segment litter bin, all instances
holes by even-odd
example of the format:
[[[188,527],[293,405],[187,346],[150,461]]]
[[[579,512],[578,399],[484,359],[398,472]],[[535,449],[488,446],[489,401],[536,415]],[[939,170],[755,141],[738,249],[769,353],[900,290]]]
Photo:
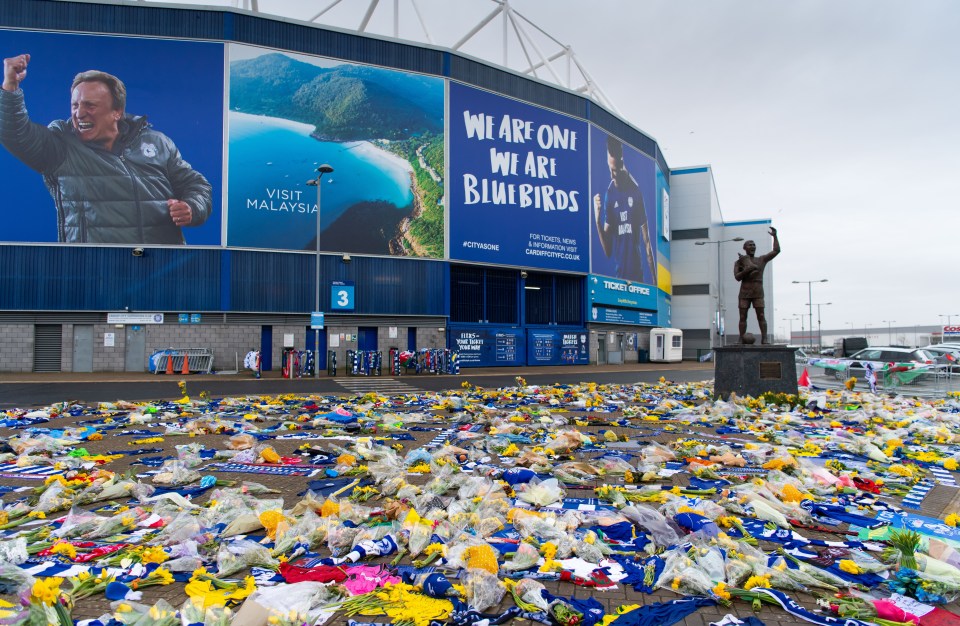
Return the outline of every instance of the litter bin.
[[[643,349],[638,349],[638,363],[649,363],[649,350]]]

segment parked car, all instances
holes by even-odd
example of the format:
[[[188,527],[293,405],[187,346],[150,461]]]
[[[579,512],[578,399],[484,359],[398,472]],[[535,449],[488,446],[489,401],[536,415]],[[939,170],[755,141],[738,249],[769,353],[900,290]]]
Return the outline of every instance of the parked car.
[[[942,368],[952,374],[960,373],[960,346],[956,346],[940,344],[938,345],[927,346],[922,349],[933,356],[934,356],[937,364],[946,367]]]
[[[834,372],[836,379],[841,380],[848,376],[852,376],[862,379],[865,373],[865,362],[884,363],[899,363],[932,364],[936,363],[936,357],[922,349],[917,349],[888,346],[866,348],[858,351],[843,361],[847,364],[847,371],[838,370]]]
[[[960,346],[954,346],[946,344],[939,344],[937,345],[932,345],[921,348],[926,352],[933,355],[938,358],[945,357],[949,354],[954,362],[960,362]]]

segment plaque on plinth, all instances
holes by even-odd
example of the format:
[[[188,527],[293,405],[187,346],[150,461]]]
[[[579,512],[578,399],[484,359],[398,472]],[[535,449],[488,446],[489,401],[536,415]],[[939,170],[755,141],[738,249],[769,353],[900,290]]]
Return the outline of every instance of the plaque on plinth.
[[[766,392],[781,393],[796,395],[798,390],[795,355],[797,349],[783,345],[747,345],[740,344],[715,348],[715,383],[713,397],[727,399],[732,392],[741,397],[747,396],[758,397]]]

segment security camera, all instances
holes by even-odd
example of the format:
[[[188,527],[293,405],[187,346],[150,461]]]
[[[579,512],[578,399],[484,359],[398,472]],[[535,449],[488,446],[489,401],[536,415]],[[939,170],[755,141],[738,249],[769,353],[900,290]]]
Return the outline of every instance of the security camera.
[[[342,258],[342,262],[345,263],[350,263],[352,259],[351,258],[349,254],[343,254]]]
[[[528,277],[528,273],[525,271],[521,271],[520,273],[520,277],[523,279],[525,279]]]
[[[140,257],[144,255],[144,249],[139,247],[132,249],[132,255],[136,257]]]

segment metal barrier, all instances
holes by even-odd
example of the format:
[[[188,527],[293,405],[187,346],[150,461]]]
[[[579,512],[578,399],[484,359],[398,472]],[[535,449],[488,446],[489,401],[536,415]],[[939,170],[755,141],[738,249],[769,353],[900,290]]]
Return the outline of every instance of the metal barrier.
[[[328,376],[336,376],[337,366],[337,356],[336,352],[332,350],[328,350],[327,365],[327,372]]]
[[[166,373],[181,374],[186,373],[199,373],[208,374],[212,372],[214,356],[211,350],[204,348],[182,349],[169,348],[156,350],[151,357],[155,366],[154,374]]]
[[[891,393],[914,396],[942,396],[952,392],[960,392],[960,369],[951,364],[933,364],[927,366],[915,367],[888,365],[876,371],[876,389],[878,393]],[[798,369],[806,368],[812,384],[817,387],[837,389],[843,389],[852,378],[857,379],[852,390],[859,391],[870,391],[870,385],[864,368],[851,368],[850,363],[832,359],[810,359],[802,364],[798,364]]]

